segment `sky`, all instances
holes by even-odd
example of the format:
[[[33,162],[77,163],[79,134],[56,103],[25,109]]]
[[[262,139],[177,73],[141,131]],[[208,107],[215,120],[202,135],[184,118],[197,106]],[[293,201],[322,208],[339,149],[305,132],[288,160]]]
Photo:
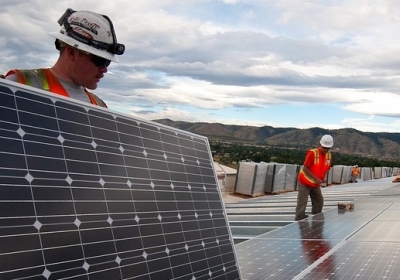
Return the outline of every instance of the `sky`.
[[[67,8],[92,11],[109,16],[113,22],[118,42],[125,45],[126,50],[117,63],[112,64],[94,92],[103,99],[111,110],[142,119],[151,120],[168,118],[175,121],[200,122],[242,125],[304,128],[319,127],[326,129],[352,128],[366,132],[400,132],[400,1],[394,0],[264,0],[114,0],[110,1],[94,0],[0,0],[0,74],[12,69],[26,69],[51,67],[58,57],[53,38],[47,33],[61,30],[57,21]]]

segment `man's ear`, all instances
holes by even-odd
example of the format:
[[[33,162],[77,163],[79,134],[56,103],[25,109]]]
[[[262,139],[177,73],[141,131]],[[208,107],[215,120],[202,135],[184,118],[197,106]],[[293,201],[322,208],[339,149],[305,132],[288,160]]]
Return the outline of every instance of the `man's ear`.
[[[78,54],[79,56],[79,50],[76,49],[70,46],[66,46],[64,51],[68,57],[69,59],[73,61]]]

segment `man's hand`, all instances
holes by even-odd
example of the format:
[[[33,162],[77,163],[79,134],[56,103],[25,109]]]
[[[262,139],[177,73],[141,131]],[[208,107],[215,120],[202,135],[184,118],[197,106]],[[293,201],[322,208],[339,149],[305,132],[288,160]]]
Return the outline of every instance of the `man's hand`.
[[[5,75],[1,74],[0,73],[0,78],[5,79]]]

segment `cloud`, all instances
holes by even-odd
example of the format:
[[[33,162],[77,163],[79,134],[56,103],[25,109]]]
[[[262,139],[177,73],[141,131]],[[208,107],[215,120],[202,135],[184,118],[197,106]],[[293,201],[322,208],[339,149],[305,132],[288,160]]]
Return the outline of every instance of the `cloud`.
[[[263,119],[255,120],[250,118],[252,110],[266,109],[281,104],[334,104],[345,112],[360,114],[360,120],[372,115],[393,118],[399,118],[396,108],[399,98],[400,40],[397,35],[400,24],[400,4],[390,1],[366,2],[361,0],[347,1],[341,0],[332,2],[281,0],[268,1],[234,0],[215,1],[191,0],[130,1],[126,0],[102,1],[71,1],[29,0],[30,9],[25,8],[28,1],[2,0],[0,45],[1,69],[48,67],[54,63],[58,55],[54,47],[54,40],[46,33],[60,29],[56,21],[68,7],[78,10],[93,10],[108,15],[113,21],[116,30],[118,41],[126,45],[126,53],[120,57],[120,64],[113,63],[96,92],[114,108],[137,116],[160,118],[164,117],[245,123],[262,123]],[[217,110],[248,110],[249,119],[245,120],[237,118],[218,116]],[[325,122],[326,126],[362,125],[348,118],[336,123]],[[197,116],[189,115],[194,107],[197,111]],[[369,124],[366,120],[363,126],[366,130]],[[382,129],[392,129],[382,124]],[[375,130],[377,124],[371,123]],[[393,127],[397,122],[390,122]]]

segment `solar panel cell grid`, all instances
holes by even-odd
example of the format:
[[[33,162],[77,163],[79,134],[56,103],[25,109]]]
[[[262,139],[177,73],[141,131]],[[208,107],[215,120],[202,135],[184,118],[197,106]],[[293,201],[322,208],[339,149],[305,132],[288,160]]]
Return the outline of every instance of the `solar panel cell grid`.
[[[213,167],[207,139],[203,137],[153,123],[135,119],[107,110],[22,88],[6,81],[1,81],[0,92],[0,156],[0,279],[223,279],[241,279]]]

